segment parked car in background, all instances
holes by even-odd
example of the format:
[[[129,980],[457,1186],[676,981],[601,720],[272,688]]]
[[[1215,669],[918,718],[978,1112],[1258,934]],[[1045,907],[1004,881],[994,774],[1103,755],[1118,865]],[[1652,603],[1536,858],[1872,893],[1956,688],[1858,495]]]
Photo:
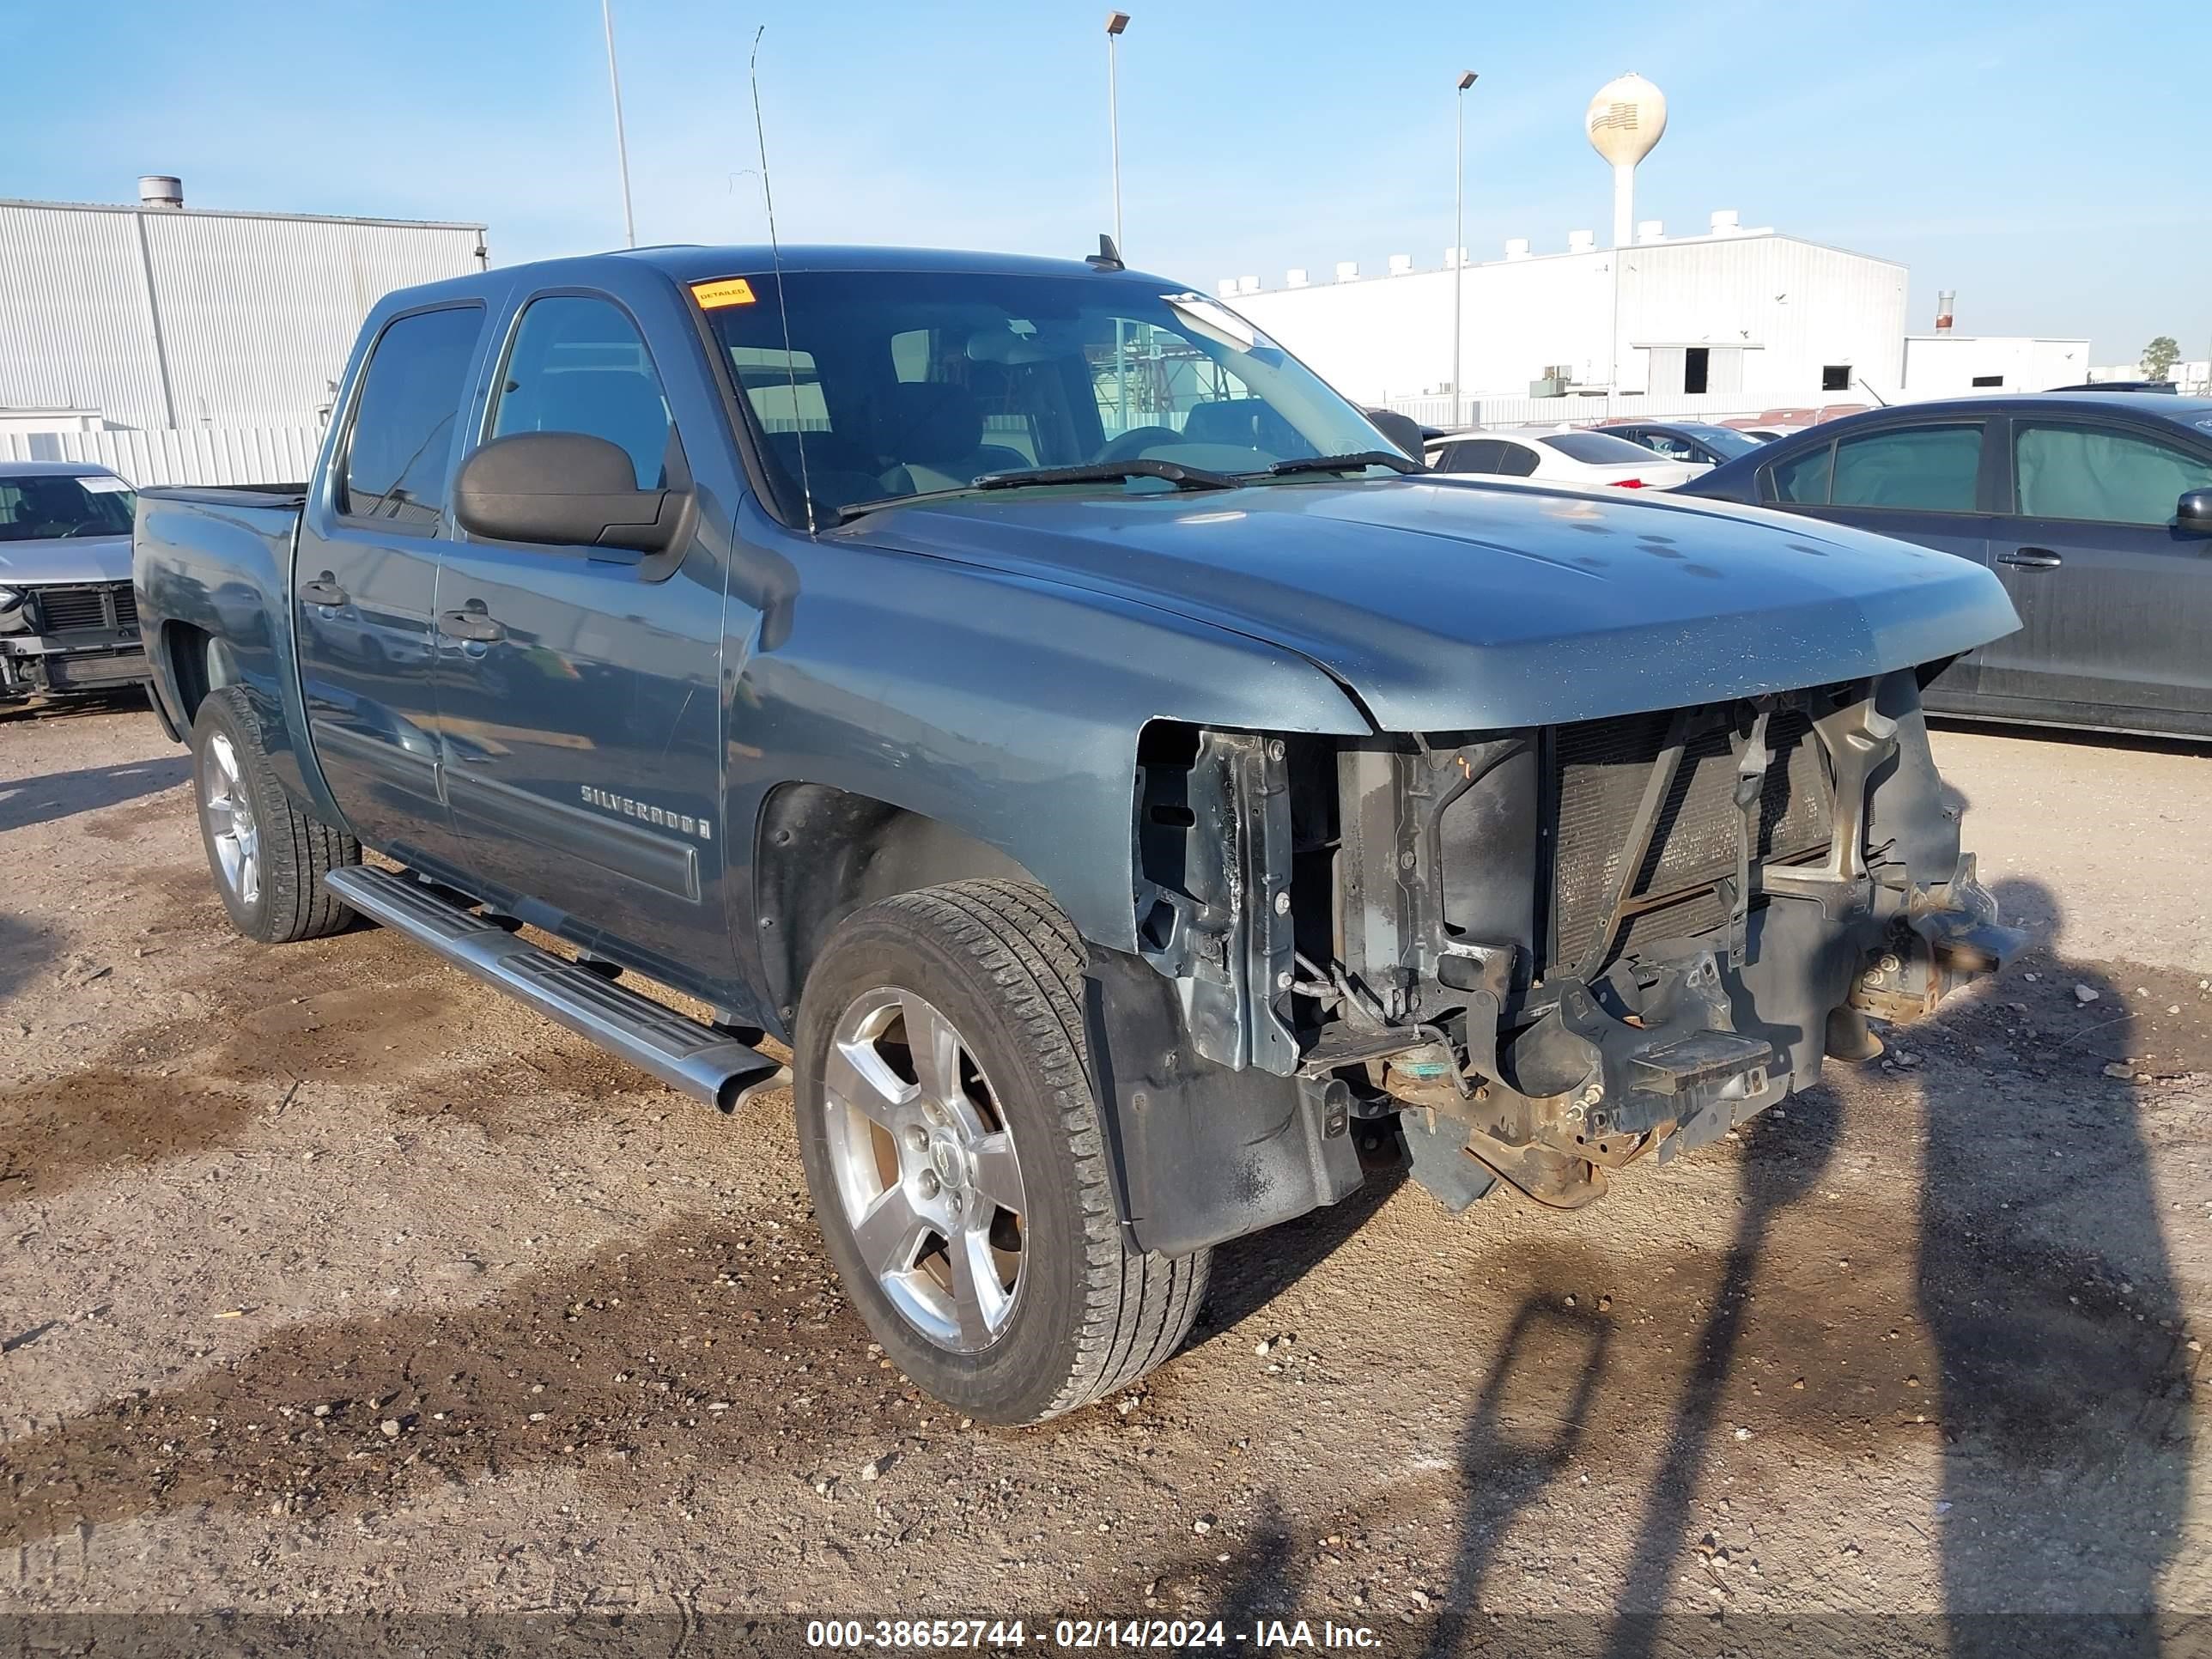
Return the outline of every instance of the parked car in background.
[[[975,1419],[1027,1422],[1128,1387],[1177,1347],[1203,1298],[1211,1247],[1343,1200],[1393,1152],[1455,1212],[1504,1183],[1565,1209],[1598,1200],[1625,1165],[1661,1170],[1818,1079],[1823,1058],[1879,1053],[1864,1017],[1911,1020],[2013,949],[1946,805],[1918,708],[1918,672],[2016,625],[1989,573],[1838,528],[1808,572],[1802,526],[1674,495],[1544,489],[1432,476],[1273,342],[1183,283],[1095,264],[891,249],[683,247],[501,268],[387,296],[368,316],[314,478],[290,491],[148,491],[135,542],[161,720],[191,747],[203,843],[235,928],[271,944],[332,933],[362,913],[731,1115],[744,1137],[789,1045],[799,1140],[828,1255],[896,1370]],[[689,994],[699,1018],[634,988],[632,974]],[[1134,404],[1127,362],[1163,365]],[[576,958],[543,949],[516,922],[566,939]]]
[[[1664,459],[1646,447],[1596,430],[1522,434],[1474,431],[1447,434],[1428,444],[1426,459],[1435,471],[1570,486],[1664,489],[1680,485],[1707,471],[1705,466]]]
[[[2101,729],[2212,738],[2212,399],[2100,392],[1965,398],[1889,408],[1824,425],[1766,447],[1700,477],[1685,493],[1757,504],[1907,539],[1991,568],[2006,586],[2024,623],[2021,630],[1963,654],[1926,689],[1926,706],[1936,712]]]
[[[15,702],[44,695],[107,690],[149,679],[131,581],[131,538],[136,496],[129,483],[106,469],[81,463],[0,462],[0,702]]]
[[[2052,393],[2082,392],[2142,393],[2178,395],[2179,388],[2175,382],[2169,380],[2136,380],[2077,383],[2046,389]]]
[[[1629,421],[1605,423],[1600,430],[1650,450],[1666,459],[1703,466],[1717,466],[1754,450],[1763,440],[1752,434],[1712,423]]]

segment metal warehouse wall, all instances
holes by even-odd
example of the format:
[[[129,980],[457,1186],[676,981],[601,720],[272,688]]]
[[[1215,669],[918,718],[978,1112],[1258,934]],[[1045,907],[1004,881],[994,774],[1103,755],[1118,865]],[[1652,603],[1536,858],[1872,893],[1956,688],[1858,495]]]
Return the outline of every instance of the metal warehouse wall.
[[[132,428],[278,426],[313,422],[369,307],[391,289],[462,275],[482,268],[483,227],[126,207],[0,202],[0,407],[96,410],[114,424]]]
[[[1622,251],[1618,385],[1625,389],[1651,389],[1652,350],[1694,345],[1742,349],[1741,391],[1747,404],[1819,400],[1822,366],[1846,364],[1888,393],[1903,373],[1906,270],[1894,264],[1763,231],[1639,244]],[[1432,392],[1449,380],[1453,273],[1442,270],[1241,295],[1229,301],[1352,398],[1369,404]],[[1549,366],[1566,364],[1579,385],[1608,383],[1613,320],[1613,249],[1595,250],[1472,264],[1463,273],[1464,392],[1522,395]]]

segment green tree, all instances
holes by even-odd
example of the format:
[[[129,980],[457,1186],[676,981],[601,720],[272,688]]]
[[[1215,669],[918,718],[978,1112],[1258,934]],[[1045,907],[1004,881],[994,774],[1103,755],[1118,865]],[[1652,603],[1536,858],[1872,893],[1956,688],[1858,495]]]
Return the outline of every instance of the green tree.
[[[2153,380],[2165,380],[2180,356],[2179,346],[2172,337],[2162,335],[2154,338],[2144,349],[2140,361],[2144,378]]]

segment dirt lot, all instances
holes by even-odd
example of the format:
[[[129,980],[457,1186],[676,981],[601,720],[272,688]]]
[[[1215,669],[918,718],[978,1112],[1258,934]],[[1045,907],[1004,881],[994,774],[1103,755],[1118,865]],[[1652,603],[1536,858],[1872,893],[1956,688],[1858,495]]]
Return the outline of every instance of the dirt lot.
[[[1992,1610],[2171,1615],[2166,1652],[2212,1641],[2212,1508],[2193,1424],[2212,1251],[2212,758],[2180,748],[1946,732],[1938,745],[2006,909],[2038,927],[2037,951],[1863,1073],[1843,1072],[1703,1157],[1623,1176],[1608,1202],[1571,1218],[1496,1196],[1457,1222],[1407,1186],[1220,1252],[1211,1301],[1188,1349],[1136,1393],[1032,1431],[981,1431],[930,1406],[872,1355],[824,1265],[786,1109],[720,1121],[379,932],[273,951],[230,935],[204,872],[182,759],[141,708],[0,724],[0,1613],[240,1609],[667,1614],[679,1633],[709,1616],[1225,1614],[1371,1624],[1394,1651],[1543,1637],[1622,1653],[1940,1646],[1964,1651],[2094,1646],[1974,1618]],[[2116,1650],[2151,1651],[2144,1631],[2100,1626]]]

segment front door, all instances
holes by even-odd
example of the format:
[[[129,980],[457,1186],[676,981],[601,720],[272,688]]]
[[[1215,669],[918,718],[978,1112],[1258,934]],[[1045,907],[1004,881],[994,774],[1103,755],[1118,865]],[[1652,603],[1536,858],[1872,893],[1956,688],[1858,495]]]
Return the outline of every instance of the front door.
[[[440,551],[447,544],[445,514],[459,425],[487,312],[471,303],[410,313],[388,322],[370,349],[322,487],[305,504],[296,557],[294,598],[303,693],[313,752],[337,803],[362,840],[401,860],[451,872],[459,867],[453,832],[441,792],[434,726],[431,624]]]
[[[2012,510],[1994,523],[1993,563],[2023,622],[2021,631],[1982,649],[1982,693],[2026,717],[2046,717],[2155,730],[2212,731],[2212,536],[2183,530],[2174,522],[2179,495],[2212,486],[2212,453],[2200,455],[2133,428],[2086,420],[2037,417],[2011,422]]]
[[[1996,458],[1982,420],[1949,420],[1889,423],[1801,452],[1767,468],[1772,506],[1908,542],[1978,563],[1986,562],[1992,520],[1985,505],[1993,499],[1990,470]],[[1927,689],[1926,706],[1941,712],[1972,713],[1979,691],[1982,651],[1974,651],[1953,664]]]
[[[524,917],[689,989],[726,981],[732,960],[725,909],[718,685],[723,627],[724,562],[695,537],[691,544],[651,557],[606,548],[504,544],[464,538],[447,550],[435,598],[439,718],[449,798],[477,886]],[[689,483],[689,468],[657,368],[630,314],[603,295],[556,292],[532,298],[520,312],[494,383],[486,438],[541,430],[581,433],[611,441],[630,455],[641,489]]]

